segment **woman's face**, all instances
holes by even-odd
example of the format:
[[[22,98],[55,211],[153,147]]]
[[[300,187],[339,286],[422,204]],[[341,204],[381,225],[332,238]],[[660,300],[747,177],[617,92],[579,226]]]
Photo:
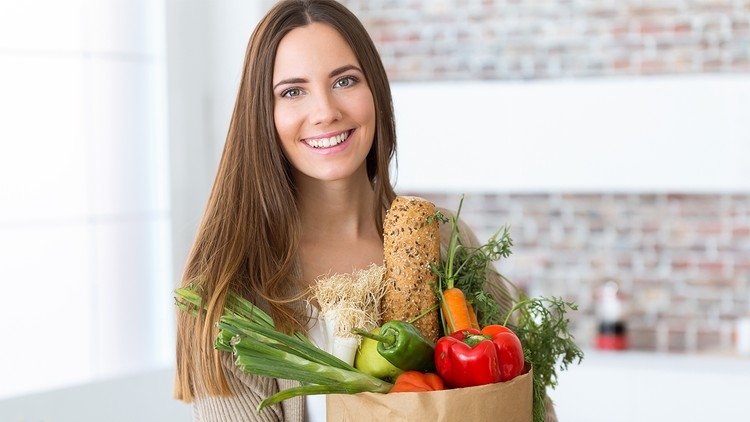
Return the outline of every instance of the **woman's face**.
[[[341,180],[351,176],[359,170],[366,174],[365,159],[372,146],[375,130],[375,113],[373,97],[359,63],[350,47],[334,28],[322,23],[313,23],[289,32],[280,42],[275,60],[273,76],[274,108],[274,121],[285,154],[298,173],[319,180],[328,181]]]

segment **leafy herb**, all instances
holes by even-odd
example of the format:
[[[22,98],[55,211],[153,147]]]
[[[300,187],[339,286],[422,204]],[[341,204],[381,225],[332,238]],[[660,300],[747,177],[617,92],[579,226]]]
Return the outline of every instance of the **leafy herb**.
[[[572,363],[579,363],[583,358],[583,352],[576,344],[573,337],[568,330],[569,319],[565,315],[568,310],[577,310],[577,305],[571,302],[564,301],[560,298],[529,298],[523,296],[507,314],[505,324],[514,330],[518,336],[523,346],[525,359],[533,364],[533,383],[534,405],[533,412],[535,421],[544,421],[546,409],[544,402],[547,392],[547,388],[557,387],[558,381],[557,369],[564,370]],[[511,316],[515,320],[510,323]]]
[[[463,202],[463,195],[456,214],[449,219],[440,213],[433,216],[442,222],[451,224],[451,238],[445,258],[433,270],[438,274],[441,284],[438,288],[445,288],[445,283],[449,278],[454,285],[462,290],[477,312],[480,326],[495,324],[507,325],[515,331],[523,345],[525,358],[533,366],[533,409],[534,421],[544,421],[546,412],[545,399],[548,388],[554,388],[557,384],[557,369],[564,370],[571,364],[582,360],[583,353],[568,330],[569,319],[565,316],[568,310],[577,310],[576,304],[557,298],[529,298],[514,284],[495,270],[491,264],[499,259],[510,257],[513,244],[508,226],[503,226],[484,244],[478,247],[465,245],[461,242],[460,229],[457,223]],[[510,293],[508,286],[515,290]]]

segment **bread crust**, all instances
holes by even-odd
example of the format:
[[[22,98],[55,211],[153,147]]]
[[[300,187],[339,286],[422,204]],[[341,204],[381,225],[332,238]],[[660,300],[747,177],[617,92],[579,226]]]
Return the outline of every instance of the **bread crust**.
[[[428,218],[435,215],[437,210],[434,204],[422,198],[411,196],[397,196],[391,205],[384,222],[384,264],[385,268],[384,279],[388,284],[381,303],[382,321],[398,320],[409,321],[433,308],[433,310],[413,323],[426,338],[436,342],[441,333],[439,322],[438,298],[434,290],[439,278],[432,270],[432,265],[439,265],[440,253],[440,232],[438,218],[428,223]]]

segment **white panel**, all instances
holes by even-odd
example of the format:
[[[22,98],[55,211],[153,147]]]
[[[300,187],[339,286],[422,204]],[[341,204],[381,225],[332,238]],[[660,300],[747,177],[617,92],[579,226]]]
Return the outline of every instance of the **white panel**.
[[[174,305],[174,288],[178,285],[181,272],[176,274],[173,270],[173,260],[171,219],[168,215],[163,217],[150,220],[149,235],[152,247],[150,251],[150,258],[152,263],[151,272],[152,282],[150,286],[149,305],[151,310],[152,322],[151,336],[152,340],[152,350],[149,363],[156,363],[161,367],[172,366],[175,362],[175,325],[176,309]]]
[[[750,143],[750,80],[745,76],[708,76],[701,77],[574,80],[527,82],[489,82],[393,84],[399,138],[398,189],[417,191],[648,191],[750,191],[748,147]]]
[[[165,163],[156,161],[164,156],[159,154],[160,144],[167,141],[155,136],[155,98],[152,65],[135,62],[103,60],[91,60],[87,65],[90,72],[88,77],[91,100],[90,120],[91,134],[91,170],[92,212],[96,215],[127,214],[148,212],[156,210],[167,210],[169,197],[165,196],[168,171]]]
[[[95,224],[92,229],[93,246],[96,252],[93,263],[93,272],[96,286],[95,313],[96,339],[95,365],[98,376],[110,376],[139,370],[161,364],[159,345],[163,340],[156,337],[164,332],[160,327],[167,322],[161,319],[164,315],[163,309],[172,307],[172,301],[161,302],[169,290],[169,261],[163,258],[169,256],[167,235],[168,218],[157,220],[116,220]]]
[[[79,53],[83,47],[83,0],[2,0],[0,4],[0,50],[7,50],[26,53],[30,50],[61,53],[74,51]]]
[[[82,87],[82,65],[77,59],[62,57],[28,56],[0,56],[0,68],[3,76],[0,80],[0,104],[2,152],[0,156],[0,192],[3,204],[0,208],[0,223],[18,221],[83,218],[87,209],[86,176],[86,132],[84,124],[85,107],[81,97]]]
[[[23,225],[15,227],[4,227],[0,232],[0,273],[2,277],[2,305],[0,309],[0,340],[2,347],[0,366],[0,397],[22,394],[31,391],[87,381],[92,375],[90,363],[92,357],[91,284],[89,261],[91,251],[88,246],[88,229],[85,225],[29,227]]]
[[[138,55],[152,55],[154,51],[154,41],[156,36],[154,19],[158,16],[154,13],[155,7],[146,0],[86,0],[84,24],[85,38],[87,50],[96,53],[108,53]]]

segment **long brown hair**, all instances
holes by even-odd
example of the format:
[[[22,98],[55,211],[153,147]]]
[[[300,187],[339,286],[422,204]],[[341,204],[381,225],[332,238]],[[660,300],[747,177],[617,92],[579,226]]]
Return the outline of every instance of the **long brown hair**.
[[[299,307],[299,280],[296,274],[296,261],[300,229],[291,166],[281,150],[274,123],[272,79],[277,48],[282,38],[293,29],[315,22],[325,23],[336,29],[347,42],[359,61],[372,94],[377,117],[373,146],[366,159],[368,176],[375,193],[375,224],[382,236],[383,212],[395,197],[389,174],[390,161],[395,157],[396,138],[391,94],[387,76],[375,46],[361,22],[341,4],[331,0],[286,0],[276,4],[258,24],[250,39],[246,52],[243,72],[223,152],[205,212],[183,274],[182,286],[192,283],[201,287],[205,310],[198,319],[178,311],[175,398],[190,402],[196,394],[225,395],[230,393],[221,365],[219,351],[213,350],[213,340],[216,334],[215,323],[221,315],[227,294],[231,290],[251,299],[269,311],[279,329],[286,331],[303,328],[308,318]],[[204,389],[194,389],[197,381]]]

